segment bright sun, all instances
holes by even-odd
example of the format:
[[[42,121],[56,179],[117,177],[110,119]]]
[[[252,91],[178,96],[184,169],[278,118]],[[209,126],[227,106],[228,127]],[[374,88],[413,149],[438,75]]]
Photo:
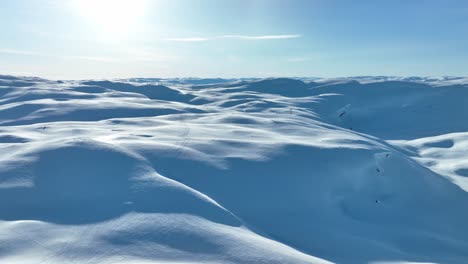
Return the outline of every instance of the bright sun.
[[[92,26],[101,31],[112,34],[118,34],[119,35],[126,34],[136,26],[148,7],[147,0],[75,0],[74,2],[76,7],[81,15],[92,24]]]

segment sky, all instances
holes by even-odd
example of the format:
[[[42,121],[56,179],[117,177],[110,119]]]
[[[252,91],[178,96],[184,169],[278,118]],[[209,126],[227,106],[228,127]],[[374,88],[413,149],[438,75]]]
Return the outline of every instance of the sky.
[[[74,79],[152,77],[333,77],[375,75],[410,76],[468,76],[468,1],[440,0],[388,1],[358,0],[180,0],[1,0],[0,5],[0,74],[36,76],[53,79]]]

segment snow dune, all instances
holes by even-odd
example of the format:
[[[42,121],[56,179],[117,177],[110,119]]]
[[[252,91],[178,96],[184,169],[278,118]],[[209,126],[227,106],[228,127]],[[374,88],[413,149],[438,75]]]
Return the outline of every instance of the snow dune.
[[[468,164],[465,160],[468,137],[467,80],[459,78],[429,78],[363,77],[336,79],[150,79],[67,81],[54,81],[35,78],[0,76],[0,263],[13,263],[461,263],[468,263]]]

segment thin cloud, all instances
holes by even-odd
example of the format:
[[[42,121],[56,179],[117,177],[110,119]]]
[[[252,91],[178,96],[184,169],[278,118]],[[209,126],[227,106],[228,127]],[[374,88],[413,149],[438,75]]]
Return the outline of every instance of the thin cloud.
[[[20,50],[8,49],[0,49],[0,53],[5,54],[18,55],[35,56],[48,56],[43,54],[31,51]]]
[[[0,53],[4,54],[17,55],[30,56],[47,57],[51,58],[68,59],[90,60],[93,61],[114,61],[114,59],[110,58],[100,57],[80,56],[75,56],[59,55],[53,54],[43,53],[32,51],[25,50],[5,49],[0,49]]]
[[[117,59],[105,57],[99,57],[81,56],[58,56],[56,57],[67,59],[71,59],[86,60],[90,61],[107,62],[115,62],[119,60]]]
[[[169,38],[163,39],[167,41],[185,42],[202,42],[210,40],[209,38],[194,37],[191,37],[187,38]]]
[[[227,35],[211,37],[212,38],[204,37],[198,37],[176,38],[165,38],[164,40],[168,41],[185,42],[202,42],[219,39],[227,39],[250,40],[269,40],[290,39],[301,38],[302,36],[303,35],[295,34],[284,34],[280,35],[259,35],[255,36],[243,35]]]
[[[135,61],[158,62],[165,61],[169,59],[168,57],[159,56],[156,54],[146,52],[142,54],[138,54],[132,53],[128,54],[128,57],[102,57],[86,56],[64,55],[51,54],[25,50],[5,49],[0,49],[0,54],[4,54],[26,56],[31,56],[53,58],[57,59],[72,60],[81,60],[101,62],[128,62]]]
[[[290,62],[304,62],[312,60],[311,58],[303,57],[297,57],[293,58],[288,58],[287,61]]]
[[[228,35],[220,37],[221,38],[241,39],[244,40],[265,40],[284,39],[288,39],[301,38],[302,36],[303,35],[293,34],[288,34],[284,35],[268,35],[256,36],[236,35]]]

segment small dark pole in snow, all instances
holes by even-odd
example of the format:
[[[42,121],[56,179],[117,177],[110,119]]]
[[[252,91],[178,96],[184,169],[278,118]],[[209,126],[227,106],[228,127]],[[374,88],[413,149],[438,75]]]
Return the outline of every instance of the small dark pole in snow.
[[[390,154],[388,152],[385,157],[388,157]]]
[[[345,112],[343,112],[338,116],[341,117],[347,112],[343,111]]]

